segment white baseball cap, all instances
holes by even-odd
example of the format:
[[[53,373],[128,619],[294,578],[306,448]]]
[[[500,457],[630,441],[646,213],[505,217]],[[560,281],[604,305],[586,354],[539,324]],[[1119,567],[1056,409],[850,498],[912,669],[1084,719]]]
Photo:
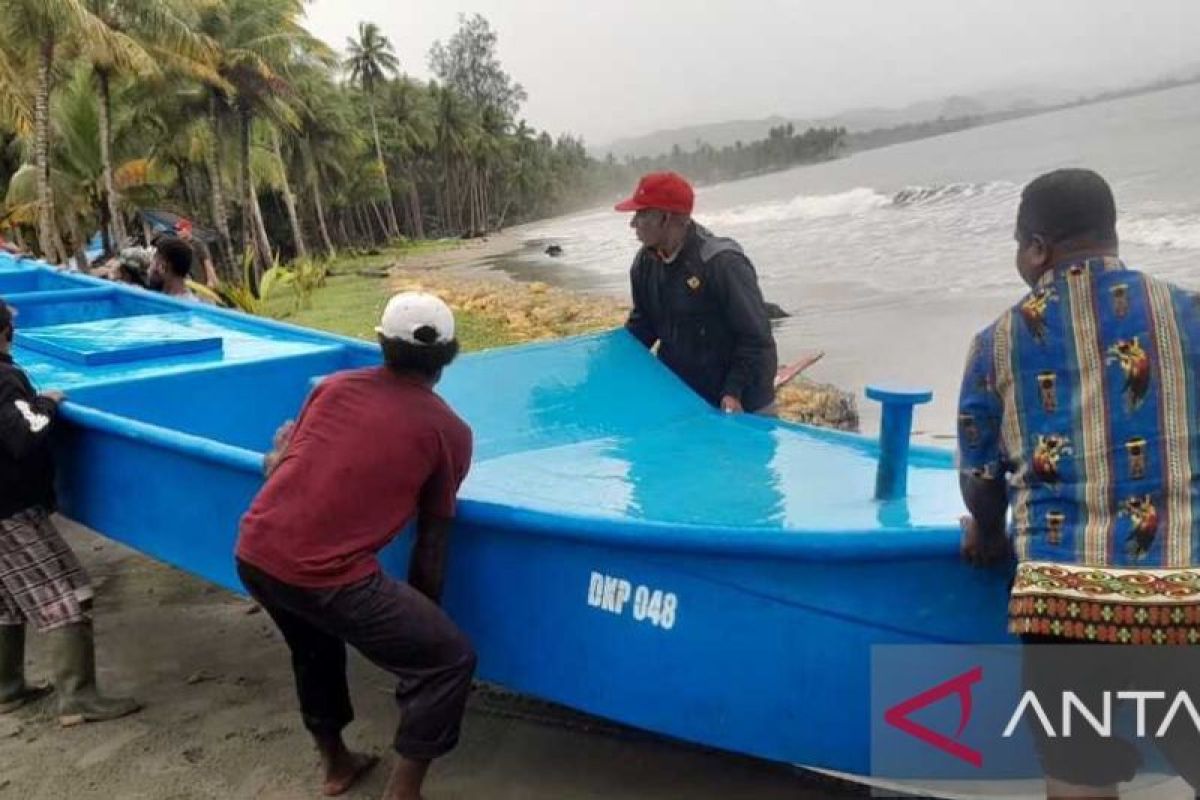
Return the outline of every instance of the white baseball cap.
[[[374,329],[380,335],[389,339],[398,339],[411,344],[421,345],[444,344],[454,339],[455,327],[453,313],[446,303],[433,294],[409,291],[396,294],[388,301],[381,318],[380,325]]]

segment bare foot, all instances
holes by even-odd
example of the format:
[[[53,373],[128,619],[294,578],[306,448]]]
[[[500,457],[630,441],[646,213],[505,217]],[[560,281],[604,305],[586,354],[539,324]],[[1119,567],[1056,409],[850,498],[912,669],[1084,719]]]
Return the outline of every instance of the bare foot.
[[[338,758],[327,768],[323,789],[324,796],[337,796],[343,794],[351,788],[368,772],[379,762],[378,756],[346,751],[345,755]]]
[[[430,761],[411,759],[400,755],[396,762],[383,795],[383,800],[424,800],[420,792]]]

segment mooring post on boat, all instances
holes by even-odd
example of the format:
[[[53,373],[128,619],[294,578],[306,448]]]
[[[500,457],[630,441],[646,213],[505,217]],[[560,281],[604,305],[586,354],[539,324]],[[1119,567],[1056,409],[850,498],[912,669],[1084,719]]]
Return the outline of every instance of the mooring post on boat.
[[[866,387],[866,397],[882,403],[882,415],[880,431],[880,451],[876,479],[875,496],[876,500],[891,500],[906,496],[909,452],[914,406],[930,402],[933,392],[925,389],[901,389],[876,385]]]

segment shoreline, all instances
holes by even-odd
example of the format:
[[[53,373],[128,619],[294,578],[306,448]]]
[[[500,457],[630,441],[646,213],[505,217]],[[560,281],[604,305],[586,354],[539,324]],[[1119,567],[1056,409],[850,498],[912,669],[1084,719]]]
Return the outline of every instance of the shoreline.
[[[629,304],[625,299],[603,292],[564,288],[545,281],[524,280],[507,270],[490,267],[487,262],[521,250],[522,239],[510,231],[446,249],[399,258],[387,270],[390,291],[421,290],[440,295],[457,313],[480,315],[501,326],[509,344],[544,341],[620,327],[628,316]],[[856,396],[836,386],[812,381],[801,376],[777,392],[780,417],[790,421],[855,432],[861,430]]]

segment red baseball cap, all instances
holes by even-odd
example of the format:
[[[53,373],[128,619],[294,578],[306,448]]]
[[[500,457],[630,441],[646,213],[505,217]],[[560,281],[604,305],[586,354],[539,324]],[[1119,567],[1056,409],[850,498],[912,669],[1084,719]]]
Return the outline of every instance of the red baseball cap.
[[[623,212],[635,212],[644,209],[654,209],[679,214],[691,214],[694,204],[694,190],[686,179],[674,172],[665,171],[647,174],[641,178],[632,197],[616,204],[615,210]]]

